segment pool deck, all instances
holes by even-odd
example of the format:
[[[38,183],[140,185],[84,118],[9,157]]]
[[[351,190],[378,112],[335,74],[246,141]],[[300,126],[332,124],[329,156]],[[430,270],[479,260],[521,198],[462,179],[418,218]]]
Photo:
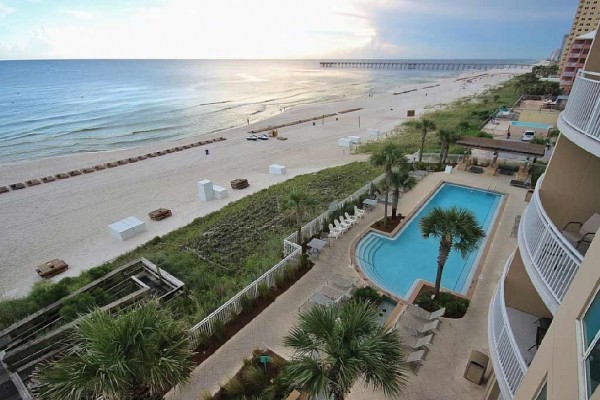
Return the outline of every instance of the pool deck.
[[[450,175],[442,173],[429,174],[415,188],[400,199],[399,212],[408,215],[442,180],[497,191],[507,194],[503,213],[499,217],[495,235],[492,239],[490,248],[482,262],[482,271],[478,274],[471,305],[467,313],[461,320],[445,319],[431,346],[424,363],[416,376],[410,372],[405,393],[401,398],[416,400],[439,400],[446,399],[477,400],[483,397],[486,385],[476,385],[462,377],[470,351],[476,349],[488,354],[487,337],[487,319],[488,307],[495,287],[502,274],[502,267],[516,246],[516,238],[510,236],[516,215],[521,215],[527,203],[524,200],[526,190],[509,186],[511,177],[505,176],[494,177],[455,171]],[[375,210],[370,212],[351,230],[338,240],[331,239],[331,246],[325,248],[310,271],[203,363],[193,371],[189,384],[167,394],[166,399],[197,400],[203,392],[213,393],[241,367],[244,359],[257,347],[268,347],[284,357],[290,357],[292,353],[282,345],[282,338],[297,321],[297,310],[312,294],[320,289],[333,273],[354,279],[360,276],[351,265],[351,249],[359,236],[368,231],[369,225],[382,217],[384,207],[380,204]],[[359,383],[349,396],[349,400],[386,399],[383,394],[365,390]]]

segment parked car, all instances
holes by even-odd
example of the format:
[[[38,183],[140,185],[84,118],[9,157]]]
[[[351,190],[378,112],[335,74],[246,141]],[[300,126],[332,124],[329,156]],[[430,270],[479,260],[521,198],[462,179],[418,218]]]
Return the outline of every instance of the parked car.
[[[525,131],[521,137],[521,141],[527,142],[531,142],[535,137],[535,131],[534,131],[529,130]]]

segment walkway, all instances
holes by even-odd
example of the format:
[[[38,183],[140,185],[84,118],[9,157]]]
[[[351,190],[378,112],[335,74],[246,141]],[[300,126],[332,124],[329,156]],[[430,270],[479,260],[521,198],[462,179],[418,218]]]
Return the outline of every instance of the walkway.
[[[486,259],[469,311],[463,319],[455,320],[445,319],[426,359],[417,376],[410,375],[404,398],[430,400],[458,398],[463,399],[481,399],[485,387],[476,385],[461,377],[471,349],[478,349],[487,353],[487,309],[495,286],[501,275],[502,266],[516,245],[515,238],[510,238],[515,215],[521,214],[526,204],[523,200],[526,191],[508,185],[510,178],[504,176],[492,177],[461,172],[450,175],[442,173],[431,174],[400,200],[399,211],[405,214],[409,213],[442,180],[498,190],[509,194],[504,212],[501,216],[495,239]],[[189,384],[167,395],[166,399],[197,400],[202,392],[216,392],[221,384],[236,373],[253,349],[267,347],[285,357],[291,356],[290,352],[282,346],[281,341],[295,322],[298,308],[335,273],[352,278],[359,276],[349,265],[350,247],[358,234],[367,230],[369,225],[382,216],[382,205],[375,210],[367,213],[359,224],[337,241],[332,239],[331,244],[318,259],[316,265],[300,280],[203,363],[194,370]],[[373,393],[357,386],[349,398],[354,400],[386,398],[381,394]]]

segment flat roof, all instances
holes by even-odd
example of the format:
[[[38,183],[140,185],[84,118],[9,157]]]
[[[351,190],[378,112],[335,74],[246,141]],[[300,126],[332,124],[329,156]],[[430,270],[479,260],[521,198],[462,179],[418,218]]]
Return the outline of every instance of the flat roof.
[[[468,136],[460,139],[455,143],[459,145],[491,151],[515,153],[523,154],[533,156],[540,157],[545,155],[545,146],[543,145],[529,143],[517,141],[504,140],[500,140],[481,137],[474,137]]]

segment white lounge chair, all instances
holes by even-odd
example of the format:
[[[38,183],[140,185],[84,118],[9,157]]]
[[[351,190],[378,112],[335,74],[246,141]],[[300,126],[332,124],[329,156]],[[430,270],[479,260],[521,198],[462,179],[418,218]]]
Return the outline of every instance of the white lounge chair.
[[[431,344],[433,338],[433,334],[432,334],[419,338],[413,338],[409,341],[404,341],[405,346],[414,350],[419,350],[424,347],[427,348],[428,345]]]
[[[340,235],[344,233],[344,230],[340,228],[336,227],[335,227],[331,224],[329,224],[329,230],[330,232],[334,232],[340,234]]]
[[[431,322],[426,322],[417,326],[413,326],[405,324],[400,318],[399,324],[406,329],[414,336],[419,336],[419,335],[432,333],[432,331],[437,330],[439,326],[440,322],[439,320],[429,321]]]
[[[342,232],[337,230],[333,230],[331,228],[328,234],[328,237],[331,238],[335,238],[335,239],[339,238],[342,234]]]
[[[409,354],[406,359],[406,362],[413,371],[416,374],[424,359],[425,354],[425,350],[419,350]]]
[[[340,222],[345,223],[352,226],[353,225],[356,223],[356,220],[349,220],[343,216],[339,216]]]
[[[357,216],[359,218],[363,218],[365,214],[365,210],[359,209],[355,204],[354,208],[355,216]]]
[[[336,227],[344,232],[346,232],[350,227],[350,226],[345,224],[341,224],[340,221],[336,220],[334,220],[335,227]]]
[[[345,212],[345,219],[349,221],[354,224],[355,223],[357,223],[358,219],[358,217],[356,216],[352,216],[347,212]]]
[[[349,222],[344,220],[344,218],[341,214],[338,218],[339,221],[342,226],[346,225],[346,226],[350,227],[353,225]]]
[[[438,310],[433,312],[429,312],[418,306],[412,304],[408,304],[407,310],[410,314],[416,317],[426,321],[431,321],[436,320],[443,316],[445,312],[445,308],[441,308]]]
[[[600,216],[598,213],[594,213],[585,223],[577,222],[570,222],[566,224],[562,231],[562,233],[573,246],[577,249],[579,249],[579,246],[583,243],[591,243],[594,237],[596,232],[600,229]],[[565,230],[572,224],[579,225],[580,229],[576,232],[569,231]],[[584,251],[587,251],[587,247]]]

